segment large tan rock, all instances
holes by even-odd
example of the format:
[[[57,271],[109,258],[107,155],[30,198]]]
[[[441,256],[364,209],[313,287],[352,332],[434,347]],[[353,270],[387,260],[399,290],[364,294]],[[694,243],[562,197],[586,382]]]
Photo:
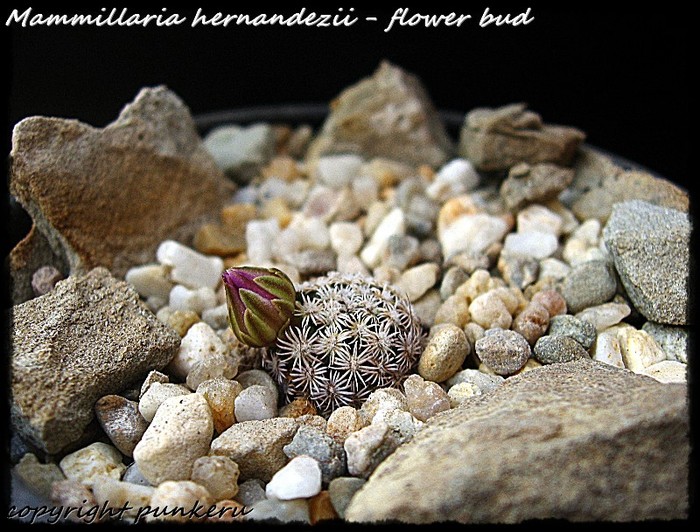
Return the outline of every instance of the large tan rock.
[[[95,402],[104,395],[119,393],[154,369],[161,369],[171,360],[179,348],[180,339],[176,332],[156,319],[140,300],[138,294],[126,282],[115,279],[105,268],[97,268],[84,275],[75,275],[59,282],[51,292],[14,307],[12,321],[11,397],[11,418],[13,427],[18,433],[49,454],[57,453],[78,440],[93,418]]]
[[[307,159],[313,163],[320,155],[348,153],[355,153],[367,158],[381,157],[415,165],[428,164],[437,167],[445,163],[452,154],[454,149],[446,130],[425,89],[419,79],[387,61],[383,61],[373,75],[344,90],[331,104],[331,112],[318,136],[312,141],[307,153]]]
[[[688,513],[689,424],[685,384],[664,384],[632,372],[588,360],[548,365],[510,378],[493,392],[468,398],[459,407],[433,417],[415,437],[380,464],[364,486],[355,494],[345,514],[348,521],[373,522],[395,520],[416,523],[455,521],[463,523],[515,523],[530,519],[556,518],[577,521],[631,521],[651,519],[684,519]]]
[[[225,177],[203,145],[189,111],[180,98],[163,86],[142,89],[133,102],[125,106],[116,121],[103,128],[96,128],[75,120],[37,116],[24,119],[14,126],[12,140],[10,190],[31,216],[38,232],[43,236],[54,257],[54,265],[66,275],[100,266],[108,268],[115,276],[122,277],[129,267],[154,261],[157,244],[169,238],[190,244],[195,230],[202,221],[216,215],[233,192],[233,184]],[[13,281],[22,285],[13,292],[25,300],[32,296],[25,286],[29,275],[22,268],[34,268],[37,261],[28,256],[25,242],[23,255],[13,260]]]

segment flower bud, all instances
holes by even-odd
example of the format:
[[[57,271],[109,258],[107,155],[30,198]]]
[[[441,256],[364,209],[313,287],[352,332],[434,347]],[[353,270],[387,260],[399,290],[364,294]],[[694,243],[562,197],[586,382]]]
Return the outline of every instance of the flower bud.
[[[228,268],[222,275],[227,297],[230,324],[237,338],[242,342],[252,347],[266,347],[274,343],[279,333],[287,327],[293,314],[295,304],[296,290],[291,280],[282,272],[275,268],[244,267]]]

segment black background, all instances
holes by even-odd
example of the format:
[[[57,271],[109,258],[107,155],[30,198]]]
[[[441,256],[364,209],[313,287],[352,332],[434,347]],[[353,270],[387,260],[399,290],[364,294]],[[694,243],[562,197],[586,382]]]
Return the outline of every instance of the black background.
[[[437,107],[465,112],[477,106],[496,106],[522,100],[547,122],[576,126],[587,133],[589,142],[637,162],[685,186],[690,184],[687,166],[690,144],[685,133],[689,109],[687,12],[671,3],[645,4],[561,2],[554,5],[536,1],[494,2],[465,1],[451,4],[386,2],[380,7],[369,7],[357,2],[208,2],[173,4],[148,2],[136,5],[96,3],[87,8],[68,3],[11,2],[2,11],[2,28],[9,50],[9,110],[5,138],[9,144],[12,125],[21,118],[35,114],[75,118],[100,127],[115,119],[122,106],[133,99],[140,87],[165,84],[181,96],[195,114],[252,105],[298,102],[328,102],[347,86],[372,73],[384,58],[419,76]],[[101,8],[128,7],[130,13],[180,13],[189,21],[178,27],[34,27],[4,26],[12,8],[22,9],[31,4],[34,13],[99,13]],[[351,28],[267,27],[190,28],[189,24],[199,6],[207,13],[293,13],[300,9],[335,14],[352,9],[362,19]],[[453,11],[474,17],[460,28],[395,27],[388,33],[383,32],[394,10],[408,6],[411,13],[439,14]],[[486,6],[494,13],[520,13],[530,7],[534,21],[527,26],[479,28],[477,22]],[[379,22],[364,22],[364,16],[378,16]]]

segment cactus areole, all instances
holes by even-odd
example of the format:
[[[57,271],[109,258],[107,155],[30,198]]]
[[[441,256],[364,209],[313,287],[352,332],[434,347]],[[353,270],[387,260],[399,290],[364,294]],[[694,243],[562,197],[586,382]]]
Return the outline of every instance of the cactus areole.
[[[400,385],[416,366],[423,345],[423,329],[408,299],[391,286],[357,274],[342,274],[335,272],[302,284],[295,290],[292,282],[280,270],[260,268],[242,267],[227,270],[223,275],[229,307],[229,315],[233,331],[242,342],[255,347],[268,347],[263,355],[263,367],[274,377],[287,401],[303,397],[308,399],[322,415],[328,415],[337,408],[346,405],[359,407],[375,389]]]

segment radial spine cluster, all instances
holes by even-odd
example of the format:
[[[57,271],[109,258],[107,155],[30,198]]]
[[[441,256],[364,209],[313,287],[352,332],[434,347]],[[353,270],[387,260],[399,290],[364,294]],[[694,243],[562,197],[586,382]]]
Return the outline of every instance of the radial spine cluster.
[[[263,366],[276,379],[288,401],[301,397],[307,397],[322,415],[327,415],[338,407],[349,405],[359,407],[376,388],[399,386],[415,366],[420,355],[424,337],[420,322],[407,298],[387,284],[379,285],[372,279],[356,274],[333,273],[302,284],[297,290],[294,314],[290,326],[285,329],[263,357]]]

